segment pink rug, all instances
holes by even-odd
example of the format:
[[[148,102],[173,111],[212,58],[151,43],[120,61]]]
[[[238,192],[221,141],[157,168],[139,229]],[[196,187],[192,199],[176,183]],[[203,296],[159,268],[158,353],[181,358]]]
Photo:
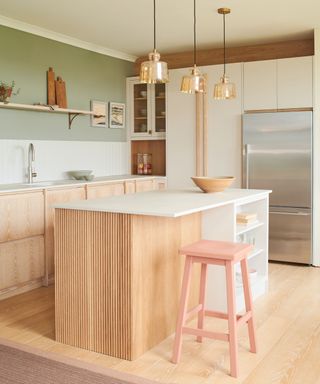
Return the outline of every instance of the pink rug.
[[[44,351],[2,339],[0,339],[0,383],[3,384],[155,384],[155,382],[135,376],[92,364],[69,358],[53,353]]]

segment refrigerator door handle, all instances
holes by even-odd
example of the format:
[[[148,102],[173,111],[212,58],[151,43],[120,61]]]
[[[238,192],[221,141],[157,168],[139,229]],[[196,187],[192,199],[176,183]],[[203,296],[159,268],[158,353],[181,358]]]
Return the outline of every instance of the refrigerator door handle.
[[[245,144],[244,148],[245,162],[245,188],[248,189],[249,189],[249,144]]]
[[[296,215],[303,216],[308,216],[312,214],[309,212],[295,211],[297,212],[283,211],[271,211],[270,209],[270,214],[287,215],[293,215],[298,216]]]

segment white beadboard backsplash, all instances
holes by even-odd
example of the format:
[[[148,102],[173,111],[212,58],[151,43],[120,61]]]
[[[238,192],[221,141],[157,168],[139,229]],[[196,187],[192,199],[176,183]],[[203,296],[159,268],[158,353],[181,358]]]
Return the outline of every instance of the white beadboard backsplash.
[[[26,182],[27,169],[28,165],[28,148],[31,141],[35,148],[35,156],[34,169],[37,174],[35,181],[44,181],[65,179],[69,178],[66,171],[84,169],[93,170],[94,176],[101,176],[129,174],[128,146],[127,142],[92,142],[70,141],[14,140],[0,140],[0,184],[4,184]]]

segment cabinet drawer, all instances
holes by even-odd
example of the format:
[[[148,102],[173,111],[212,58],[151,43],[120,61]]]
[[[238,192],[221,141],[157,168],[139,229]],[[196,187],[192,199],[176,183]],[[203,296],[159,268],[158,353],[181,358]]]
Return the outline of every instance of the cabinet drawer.
[[[135,183],[135,181],[126,181],[125,184],[125,193],[128,194],[134,194],[136,190]]]
[[[44,197],[42,192],[35,192],[37,193],[32,193],[8,195],[4,195],[0,196],[0,242],[4,242],[8,241],[21,239],[33,236],[44,234]]]
[[[165,190],[166,188],[166,181],[161,179],[155,179],[154,182],[154,189],[159,190]]]
[[[107,183],[109,184],[97,185],[89,185],[87,189],[87,199],[92,199],[101,197],[105,197],[124,194],[125,190],[124,187],[124,183]]]
[[[142,181],[136,181],[136,192],[143,192],[150,191],[154,189],[154,185],[153,180],[146,180]]]
[[[38,279],[44,276],[44,236],[37,236],[35,237],[0,244],[0,290],[21,285],[29,281]]]

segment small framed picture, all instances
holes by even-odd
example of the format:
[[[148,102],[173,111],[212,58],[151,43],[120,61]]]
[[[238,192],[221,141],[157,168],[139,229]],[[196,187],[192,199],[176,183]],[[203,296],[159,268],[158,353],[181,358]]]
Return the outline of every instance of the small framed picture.
[[[121,103],[110,102],[109,105],[109,127],[112,128],[124,128],[125,126],[125,104]]]
[[[105,102],[92,100],[91,103],[91,111],[95,113],[91,116],[91,126],[94,127],[105,127],[107,126],[108,116],[108,112],[107,103]]]

